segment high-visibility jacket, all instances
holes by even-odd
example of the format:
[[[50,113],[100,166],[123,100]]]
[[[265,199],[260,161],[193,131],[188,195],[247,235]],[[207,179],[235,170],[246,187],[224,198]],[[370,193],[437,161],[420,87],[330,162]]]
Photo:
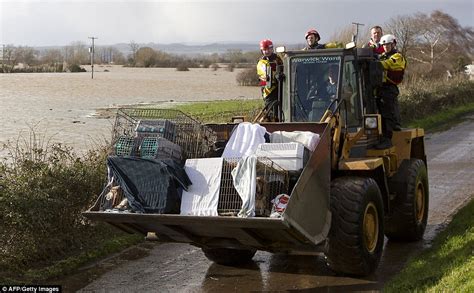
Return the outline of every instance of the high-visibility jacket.
[[[393,50],[389,52],[382,54],[380,58],[380,61],[384,69],[384,73],[383,80],[384,83],[389,83],[397,85],[401,83],[403,79],[404,73],[406,66],[406,60],[397,50]]]
[[[267,97],[271,93],[278,87],[278,83],[276,79],[276,74],[279,69],[283,63],[280,57],[274,53],[268,57],[264,56],[260,58],[257,64],[257,74],[259,78],[260,82],[260,86],[262,87],[262,92],[263,98]]]

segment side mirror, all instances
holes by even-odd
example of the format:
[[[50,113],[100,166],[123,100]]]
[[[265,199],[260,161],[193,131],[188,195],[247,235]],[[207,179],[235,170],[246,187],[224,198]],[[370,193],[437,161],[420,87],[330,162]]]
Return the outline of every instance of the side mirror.
[[[285,53],[286,51],[286,47],[284,46],[279,46],[281,47],[277,47],[276,50],[277,53]]]
[[[352,42],[350,42],[345,45],[345,49],[352,49],[356,47],[356,44],[353,40]]]

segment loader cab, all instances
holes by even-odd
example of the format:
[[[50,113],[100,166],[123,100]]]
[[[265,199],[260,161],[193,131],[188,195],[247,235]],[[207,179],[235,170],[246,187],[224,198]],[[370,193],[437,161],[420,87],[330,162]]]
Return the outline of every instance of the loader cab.
[[[366,111],[367,103],[362,97],[367,97],[368,88],[364,84],[360,61],[356,53],[361,49],[350,50],[340,49],[324,49],[311,51],[291,51],[285,52],[284,65],[285,78],[282,85],[282,103],[283,121],[288,122],[319,122],[327,109],[334,111],[340,108],[341,118],[349,129],[356,129],[362,125],[363,115]],[[362,52],[369,54],[367,50]]]

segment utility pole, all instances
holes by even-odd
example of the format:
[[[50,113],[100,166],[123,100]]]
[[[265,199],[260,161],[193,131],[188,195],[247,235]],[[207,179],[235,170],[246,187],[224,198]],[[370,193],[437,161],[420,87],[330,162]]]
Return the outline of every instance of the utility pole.
[[[352,22],[353,25],[356,25],[356,33],[353,37],[353,38],[352,42],[353,40],[357,45],[357,41],[359,32],[359,26],[364,26],[364,24],[356,22]]]
[[[94,55],[95,53],[94,40],[99,38],[95,37],[89,37],[87,38],[92,39],[92,45],[89,49],[91,56],[91,62],[92,74],[91,78],[93,79],[94,75]]]

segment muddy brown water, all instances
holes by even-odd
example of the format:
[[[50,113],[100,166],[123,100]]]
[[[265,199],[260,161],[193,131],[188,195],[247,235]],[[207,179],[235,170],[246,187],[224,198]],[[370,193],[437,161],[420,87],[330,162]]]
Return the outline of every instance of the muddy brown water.
[[[474,115],[463,122],[445,131],[426,135],[426,146],[428,158],[430,189],[430,201],[428,226],[423,240],[415,243],[404,243],[386,242],[383,256],[378,270],[373,274],[364,278],[340,276],[327,269],[323,256],[300,256],[276,254],[258,251],[250,264],[239,268],[217,265],[206,259],[200,249],[186,244],[160,244],[156,242],[146,242],[83,268],[76,274],[50,282],[62,285],[65,292],[264,292],[272,291],[307,292],[379,291],[387,281],[403,267],[410,256],[431,245],[433,239],[459,207],[472,198],[474,166]],[[235,86],[235,72],[213,71],[202,69],[189,72],[177,72],[171,69],[130,69],[114,67],[106,68],[111,72],[100,72],[100,67],[94,80],[89,80],[91,73],[69,74],[24,74],[0,75],[0,101],[3,126],[0,130],[0,142],[18,137],[18,132],[39,121],[47,126],[47,132],[56,134],[54,139],[79,149],[88,149],[91,140],[110,136],[111,120],[95,118],[97,110],[123,104],[222,99],[258,97],[258,89]]]
[[[104,141],[110,139],[113,119],[97,119],[105,117],[100,115],[102,109],[115,108],[122,105],[139,104],[157,104],[193,101],[205,101],[239,99],[259,99],[259,87],[246,87],[237,85],[236,76],[243,69],[237,69],[232,72],[221,69],[214,71],[210,69],[192,69],[186,72],[179,72],[172,68],[126,68],[119,66],[97,66],[92,80],[90,72],[80,73],[32,73],[0,74],[0,110],[2,127],[0,129],[0,146],[8,140],[16,142],[20,133],[29,140],[30,128],[34,128],[37,136],[45,137],[44,141],[57,142],[73,147],[79,151],[87,150]],[[7,153],[0,151],[0,157]]]

